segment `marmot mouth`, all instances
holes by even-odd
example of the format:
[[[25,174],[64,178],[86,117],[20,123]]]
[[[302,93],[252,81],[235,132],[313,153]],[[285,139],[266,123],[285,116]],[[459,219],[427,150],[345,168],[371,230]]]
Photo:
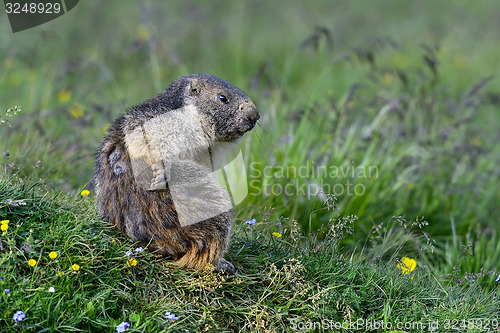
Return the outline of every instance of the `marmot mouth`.
[[[228,133],[222,137],[217,140],[217,141],[226,142],[236,141],[236,140],[241,138],[246,132],[248,132],[254,128],[256,124],[256,122],[250,121],[244,121],[246,122],[242,123],[232,131]]]
[[[242,137],[244,137],[242,136],[252,128],[250,128],[248,129],[243,131],[239,130],[235,130],[235,131],[230,133],[224,137],[220,138],[218,141],[225,142],[229,142],[236,141]]]
[[[251,130],[255,127],[256,123],[256,121],[250,121],[248,120],[242,123],[240,128],[238,129],[241,131],[242,135],[247,132]]]

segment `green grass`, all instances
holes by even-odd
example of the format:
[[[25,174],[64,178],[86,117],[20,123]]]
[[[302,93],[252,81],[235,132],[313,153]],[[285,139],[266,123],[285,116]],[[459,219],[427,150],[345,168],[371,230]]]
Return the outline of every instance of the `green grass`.
[[[60,332],[88,331],[113,332],[120,322],[128,321],[136,331],[157,332],[162,330],[223,332],[236,331],[290,331],[327,320],[327,325],[354,325],[412,323],[416,325],[457,320],[459,326],[474,318],[498,318],[500,301],[495,292],[482,291],[478,283],[457,275],[458,280],[445,285],[429,270],[421,265],[409,275],[403,275],[397,266],[400,249],[395,249],[389,261],[381,262],[372,247],[362,256],[350,257],[339,248],[339,241],[348,234],[355,217],[343,217],[336,213],[335,204],[331,202],[331,222],[324,228],[321,242],[315,234],[304,237],[295,223],[290,224],[271,211],[266,212],[254,227],[238,221],[228,257],[237,267],[238,273],[232,277],[215,274],[210,271],[198,274],[184,270],[147,252],[134,255],[138,265],[128,267],[126,251],[138,247],[99,220],[90,197],[72,196],[50,191],[36,184],[2,173],[0,180],[0,218],[10,220],[9,227],[1,236],[0,266],[2,270],[1,289],[10,289],[10,293],[1,295],[0,330],[35,332],[41,331]],[[16,325],[11,317],[18,311],[23,311],[27,317]],[[174,322],[164,318],[166,310],[180,318]],[[409,233],[404,243],[421,242]],[[57,258],[51,259],[48,254],[52,251],[58,252]],[[38,261],[33,268],[28,265],[30,258]],[[78,272],[71,269],[74,264],[80,265]],[[51,286],[56,290],[53,294],[48,291]],[[281,237],[272,236],[279,230]]]
[[[8,234],[13,244],[2,238],[0,271],[19,272],[8,300],[10,305],[25,308],[34,325],[49,317],[51,328],[66,324],[88,330],[90,326],[112,328],[122,320],[135,321],[135,313],[142,319],[133,327],[146,331],[163,327],[162,311],[172,311],[182,318],[173,324],[189,330],[209,324],[208,331],[233,327],[250,330],[250,324],[269,320],[279,330],[293,318],[379,318],[402,319],[413,315],[402,310],[404,301],[420,307],[415,316],[445,319],[464,315],[478,302],[471,315],[499,316],[486,309],[495,302],[482,299],[499,288],[495,280],[500,259],[499,199],[500,67],[497,43],[500,37],[500,24],[496,0],[443,3],[428,0],[410,4],[393,0],[363,2],[301,1],[209,2],[196,1],[159,3],[148,0],[137,2],[81,2],[71,12],[38,28],[15,34],[10,33],[5,13],[0,12],[0,122],[0,151],[0,167],[28,181],[16,182],[4,175],[2,200],[30,197],[38,206],[2,206],[0,213],[13,220]],[[175,77],[196,72],[208,72],[224,78],[246,91],[261,111],[259,126],[244,137],[241,146],[246,165],[249,194],[236,208],[237,225],[230,255],[244,270],[238,283],[227,279],[218,290],[202,279],[143,253],[136,268],[126,267],[124,252],[134,246],[98,222],[88,198],[79,198],[93,171],[93,155],[110,123],[130,107],[164,89]],[[334,193],[342,216],[357,216],[352,237],[336,238],[332,249],[309,253],[317,244],[327,244],[332,215],[323,201]],[[290,258],[299,260],[304,269],[297,274],[312,284],[311,294],[295,296],[296,282],[268,288]],[[395,265],[404,255],[417,259],[419,269],[413,280],[400,277]],[[26,250],[9,252],[4,249],[22,246],[30,236],[33,256],[40,264],[33,270],[26,265]],[[276,239],[269,235],[276,229],[286,235],[292,228],[304,234],[295,247],[286,245],[290,236]],[[37,290],[48,287],[48,275],[63,271],[54,295]],[[56,306],[18,293],[22,289],[52,297]],[[321,288],[332,291],[317,306],[310,297]],[[250,232],[241,223],[255,216],[262,225]],[[19,190],[34,181],[46,184],[44,190]],[[83,286],[74,300],[61,292]],[[47,254],[55,247],[60,254],[56,262],[48,260]],[[69,270],[73,262],[84,263],[79,274]],[[11,320],[16,307],[8,307],[2,318]],[[415,224],[417,216],[430,224],[422,228]],[[378,285],[386,292],[382,298],[371,288]],[[91,304],[83,311],[78,294]],[[193,295],[211,295],[198,304]],[[226,310],[228,301],[240,310]],[[94,286],[103,282],[102,296]],[[48,315],[58,305],[59,315]],[[209,294],[207,287],[224,294]],[[407,293],[394,295],[398,287]],[[436,281],[430,286],[418,281]],[[14,116],[14,106],[22,107]]]

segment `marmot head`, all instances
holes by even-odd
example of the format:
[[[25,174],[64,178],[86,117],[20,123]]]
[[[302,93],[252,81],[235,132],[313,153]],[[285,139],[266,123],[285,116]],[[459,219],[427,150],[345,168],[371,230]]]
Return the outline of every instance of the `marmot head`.
[[[232,141],[238,139],[245,133],[253,129],[257,121],[260,117],[259,113],[255,105],[251,100],[242,90],[220,78],[206,74],[194,74],[180,78],[181,84],[184,88],[184,105],[194,105],[202,117],[203,126],[206,133],[216,141]]]

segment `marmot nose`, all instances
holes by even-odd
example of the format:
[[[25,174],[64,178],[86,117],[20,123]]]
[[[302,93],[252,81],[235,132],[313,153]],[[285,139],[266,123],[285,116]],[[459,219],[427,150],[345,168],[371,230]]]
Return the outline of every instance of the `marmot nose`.
[[[255,122],[259,119],[260,119],[260,115],[258,111],[255,107],[249,106],[242,106],[241,108],[245,113],[245,118],[250,121]]]

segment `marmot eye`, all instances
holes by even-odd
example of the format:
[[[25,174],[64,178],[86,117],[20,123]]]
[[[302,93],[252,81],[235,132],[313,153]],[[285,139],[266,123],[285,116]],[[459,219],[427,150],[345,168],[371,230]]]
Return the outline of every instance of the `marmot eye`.
[[[226,103],[228,102],[228,100],[226,96],[221,94],[221,95],[218,96],[218,98],[221,102]]]

